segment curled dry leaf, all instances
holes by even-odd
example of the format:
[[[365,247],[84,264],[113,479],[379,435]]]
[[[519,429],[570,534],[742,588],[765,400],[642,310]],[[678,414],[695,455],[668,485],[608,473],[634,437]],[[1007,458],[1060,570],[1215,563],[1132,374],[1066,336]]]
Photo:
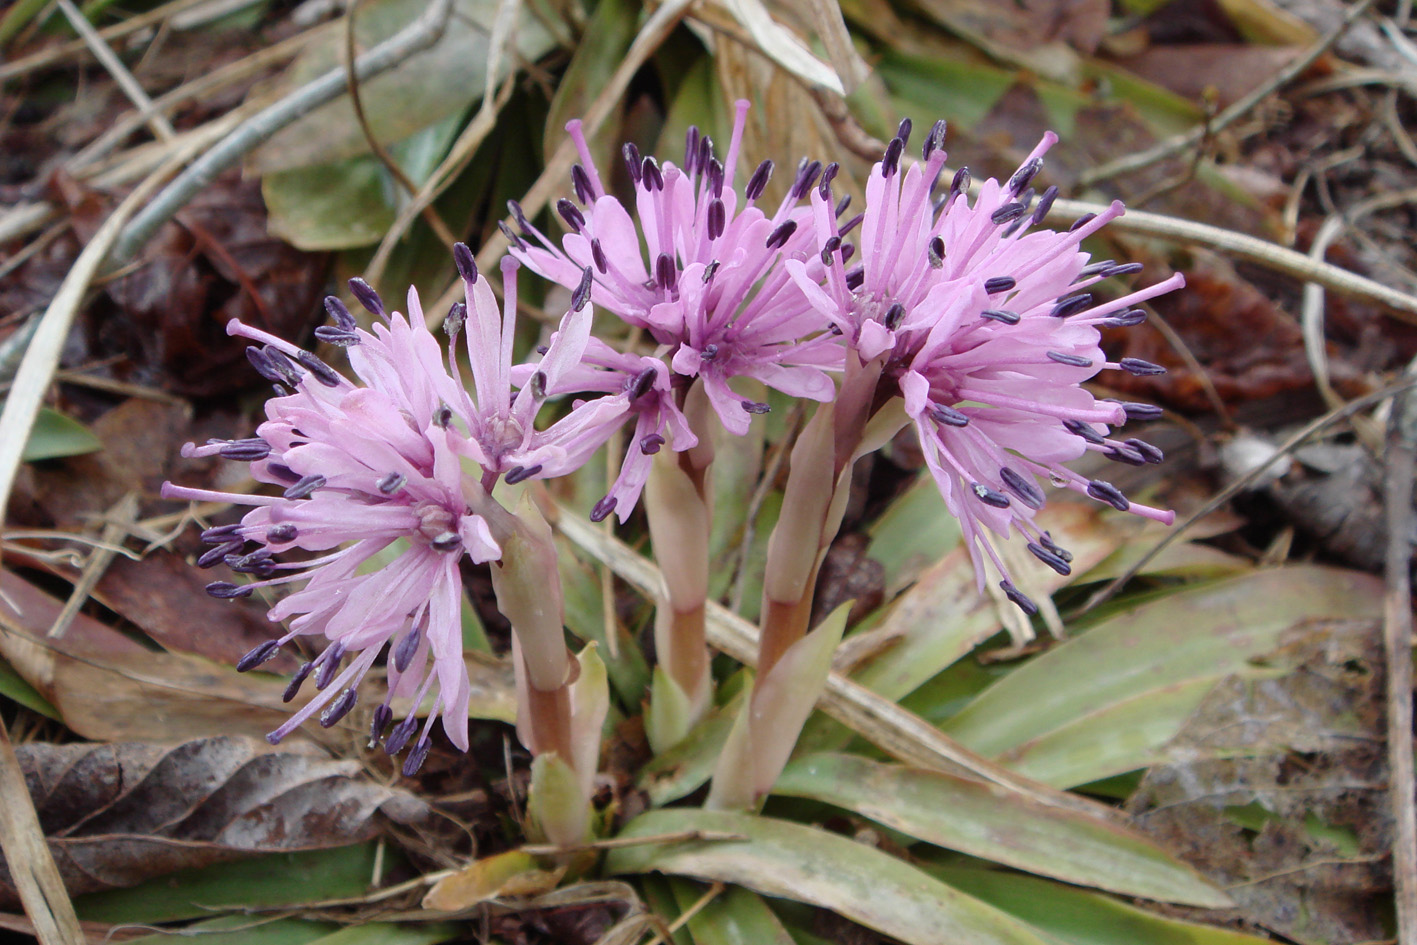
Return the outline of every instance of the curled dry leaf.
[[[412,794],[361,778],[359,761],[337,760],[291,747],[273,748],[253,738],[217,737],[170,745],[148,743],[55,745],[40,743],[19,746],[16,751],[50,848],[71,894],[130,886],[159,874],[196,868],[257,853],[284,852],[342,846],[368,839],[378,832],[377,811],[405,824],[423,819],[428,808]],[[0,905],[11,906],[18,900],[7,869],[0,868]]]

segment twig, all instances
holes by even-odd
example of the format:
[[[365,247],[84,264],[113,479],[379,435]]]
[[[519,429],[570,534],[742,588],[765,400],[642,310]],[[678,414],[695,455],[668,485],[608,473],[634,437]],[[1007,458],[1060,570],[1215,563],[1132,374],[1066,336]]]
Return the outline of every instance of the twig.
[[[175,130],[123,63],[104,41],[82,13],[68,0],[57,0],[59,8],[87,46],[137,108],[156,137],[161,140],[170,141],[176,136]]]
[[[1390,776],[1390,800],[1396,831],[1392,863],[1400,945],[1417,944],[1417,811],[1414,806],[1413,705],[1413,676],[1412,659],[1413,621],[1411,591],[1414,456],[1417,452],[1417,406],[1408,392],[1396,396],[1389,422],[1385,460],[1385,495],[1387,526],[1386,589],[1384,615],[1384,640],[1387,669],[1387,741]],[[1409,369],[1409,383],[1417,382],[1417,365]]]
[[[121,264],[132,258],[158,228],[169,219],[197,193],[262,142],[316,108],[338,97],[347,87],[346,68],[336,67],[245,121],[189,167],[143,209],[124,230],[112,254],[113,264]],[[434,44],[443,34],[452,9],[452,0],[434,0],[423,14],[394,36],[359,58],[353,67],[361,82],[403,62],[412,55]]]
[[[1160,553],[1189,529],[1189,527],[1218,509],[1257,480],[1278,461],[1291,453],[1311,436],[1325,428],[1388,398],[1417,386],[1417,378],[1410,378],[1402,382],[1358,398],[1315,419],[1283,443],[1272,456],[1223,489],[1183,522],[1177,524],[1150,550],[1124,572],[1087,600],[1078,613],[1086,613],[1110,599]]]
[[[85,938],[39,823],[27,785],[5,725],[0,722],[0,793],[6,800],[0,807],[0,843],[11,877],[41,945],[75,945]]]
[[[78,581],[74,583],[70,596],[48,631],[47,636],[52,639],[62,637],[80,608],[85,603],[115,557],[115,551],[109,550],[114,546],[120,546],[138,515],[137,494],[129,491],[109,511],[107,516],[114,520],[104,526],[101,535],[102,545],[95,547]]]
[[[1208,134],[1214,135],[1251,111],[1262,100],[1303,73],[1339,39],[1349,26],[1366,12],[1373,0],[1361,0],[1348,9],[1341,23],[1325,34],[1303,54],[1278,71],[1269,80],[1216,115],[1214,119],[1160,143],[1149,149],[1134,153],[1083,172],[1078,179],[1078,186],[1084,188],[1103,180],[1140,169],[1177,154],[1198,143]]]
[[[31,71],[48,66],[89,50],[88,44],[82,39],[55,47],[0,65],[0,82],[23,75]],[[97,36],[106,41],[111,41],[131,34],[185,10],[207,2],[207,0],[175,0],[153,10],[129,18],[118,24],[98,31]]]
[[[1126,214],[1109,224],[1110,229],[1201,245],[1228,252],[1304,281],[1315,282],[1340,293],[1374,300],[1388,307],[1404,321],[1417,322],[1417,297],[1329,263],[1313,260],[1306,255],[1272,242],[1227,229],[1149,212],[1128,210]],[[1105,210],[1102,205],[1081,201],[1060,199],[1054,202],[1052,213],[1075,216]]]
[[[346,86],[348,90],[356,121],[373,154],[386,168],[405,192],[412,196],[418,194],[419,188],[407,175],[388,150],[377,138],[370,124],[364,107],[360,86],[361,82],[355,71],[356,47],[354,26],[356,13],[361,0],[351,0],[344,17],[344,34]],[[420,208],[421,215],[437,237],[451,251],[458,239],[430,204]]]

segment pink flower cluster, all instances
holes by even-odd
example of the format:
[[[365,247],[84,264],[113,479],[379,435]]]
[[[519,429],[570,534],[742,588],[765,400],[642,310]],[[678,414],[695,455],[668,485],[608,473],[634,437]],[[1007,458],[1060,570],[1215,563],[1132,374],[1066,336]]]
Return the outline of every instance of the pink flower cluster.
[[[1100,401],[1081,385],[1105,368],[1148,374],[1162,369],[1130,358],[1110,363],[1100,348],[1099,327],[1135,325],[1146,317],[1135,305],[1183,284],[1179,276],[1103,302],[1091,289],[1141,267],[1091,261],[1080,243],[1123,211],[1119,203],[1060,232],[1041,227],[1057,192],[1031,187],[1054,137],[1047,136],[1008,181],[985,180],[972,194],[967,170],[945,180],[944,122],[928,131],[918,162],[902,165],[911,130],[906,120],[868,176],[864,211],[844,221],[850,198],[833,198],[838,165],[803,161],[775,209],[760,206],[774,168],[768,161],[734,186],[748,105],[740,102],[727,152],[720,158],[712,139],[691,130],[682,167],[624,148],[632,201],[609,194],[576,121],[566,127],[583,157],[572,173],[575,197],[556,204],[567,233],[557,245],[516,208],[501,307],[464,246],[455,255],[467,294],[444,321],[450,336],[465,336],[472,383],[426,328],[416,293],[409,292],[407,316],[389,312],[369,287],[356,279],[351,289],[377,323],[365,331],[335,297],[326,301],[334,323],[316,331],[319,340],[345,348],[357,385],[306,351],[236,321],[227,330],[252,341],[250,362],[277,387],[254,438],[188,447],[185,452],[243,461],[275,494],[247,495],[164,485],[164,496],[251,506],[239,524],[208,530],[201,565],[223,562],[254,580],[208,587],[219,598],[298,584],[268,610],[289,632],[247,655],[242,670],[262,664],[298,635],[322,640],[323,652],[298,670],[287,699],[313,674],[318,694],[270,737],[275,741],[312,716],[331,726],[354,707],[357,682],[385,652],[390,698],[374,710],[372,738],[394,755],[413,742],[404,770],[418,769],[436,717],[455,746],[467,747],[468,678],[461,658],[459,562],[496,560],[502,553],[485,512],[496,484],[570,474],[627,423],[634,427],[619,475],[590,516],[630,515],[644,486],[654,452],[693,448],[699,437],[682,410],[688,387],[699,382],[722,427],[740,435],[767,406],[734,393],[732,379],[747,376],[789,396],[832,402],[842,374],[872,368],[874,406],[899,397],[947,506],[960,521],[981,577],[988,559],[1004,574],[1003,589],[1027,613],[1037,608],[1009,582],[993,543],[1018,532],[1043,564],[1067,574],[1071,556],[1034,522],[1047,482],[1167,523],[1172,513],[1134,503],[1106,481],[1085,479],[1063,465],[1091,450],[1130,464],[1161,462],[1160,450],[1113,428],[1160,412],[1147,405]],[[512,364],[517,262],[572,291],[572,306],[533,362]],[[591,335],[592,304],[612,313],[653,340],[654,351],[624,353]],[[393,698],[422,702],[433,693],[433,709],[416,740],[414,715],[393,725]],[[545,401],[575,398],[548,426],[536,426]]]

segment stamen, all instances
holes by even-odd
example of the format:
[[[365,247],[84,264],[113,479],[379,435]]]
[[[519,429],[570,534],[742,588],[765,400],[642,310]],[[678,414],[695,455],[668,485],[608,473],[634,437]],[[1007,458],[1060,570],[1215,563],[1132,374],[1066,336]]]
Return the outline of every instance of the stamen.
[[[991,215],[991,222],[998,226],[1018,220],[1025,214],[1027,209],[1024,203],[1016,201],[999,206]]]
[[[333,321],[336,327],[345,331],[354,331],[357,327],[357,322],[342,301],[336,296],[331,295],[325,297],[324,304],[327,312]]]
[[[356,277],[349,280],[348,285],[352,294],[362,307],[375,316],[382,318],[386,317],[384,304],[376,291],[362,278]]]
[[[593,507],[589,516],[591,521],[597,523],[604,521],[614,510],[618,501],[616,497],[608,495],[600,499]]]
[[[329,728],[336,724],[351,711],[357,700],[357,691],[354,687],[350,687],[326,707],[319,717],[319,724],[324,728]]]
[[[1007,496],[975,481],[971,486],[972,491],[981,502],[991,507],[1003,509],[1011,507],[1011,501]]]
[[[845,194],[836,205],[833,211],[833,215],[834,219],[839,219],[850,205],[852,200],[851,194]]]
[[[268,528],[265,535],[265,541],[270,544],[286,544],[294,541],[298,536],[297,526],[292,523],[282,523]]]
[[[255,590],[254,584],[238,585],[227,582],[214,582],[206,585],[205,592],[216,599],[231,599],[249,597]]]
[[[833,235],[824,242],[820,257],[824,267],[832,265],[832,256],[840,247],[842,242],[839,236]]]
[[[712,280],[720,265],[719,260],[715,259],[706,267],[701,281],[706,284]]]
[[[768,237],[764,247],[769,250],[779,249],[783,247],[799,226],[795,220],[788,220],[777,227]]]
[[[1132,466],[1142,466],[1146,464],[1145,458],[1137,451],[1125,445],[1116,445],[1106,450],[1103,455],[1110,460]]]
[[[313,670],[314,666],[313,662],[308,661],[301,664],[289,682],[282,696],[282,702],[287,703],[292,701],[298,693],[303,683]]]
[[[936,236],[931,239],[927,245],[927,253],[929,264],[933,269],[939,269],[943,267],[946,250],[945,243],[941,237]]]
[[[430,419],[433,424],[439,428],[445,429],[451,424],[453,413],[450,407],[445,404],[441,404],[433,413]]]
[[[863,267],[858,266],[845,273],[845,283],[848,289],[854,291],[860,288],[864,281],[865,275]]]
[[[1011,311],[999,309],[992,309],[981,311],[981,317],[991,319],[1009,325],[1017,325],[1021,320],[1021,316],[1017,313]]]
[[[928,162],[934,151],[942,147],[947,133],[947,123],[942,119],[936,121],[926,138],[922,147],[922,160]]]
[[[1009,580],[1002,580],[999,585],[1006,597],[1017,606],[1028,616],[1035,616],[1039,612],[1036,604],[1020,591]]]
[[[368,748],[372,749],[378,746],[383,733],[392,721],[392,708],[386,703],[376,707],[372,715]]]
[[[1150,404],[1134,402],[1122,402],[1121,405],[1128,420],[1139,421],[1150,421],[1158,419],[1163,415],[1163,408]]]
[[[656,381],[657,373],[653,367],[647,367],[637,374],[633,379],[629,389],[631,403],[646,395]]]
[[[1120,511],[1127,511],[1130,507],[1130,502],[1114,485],[1098,480],[1091,480],[1087,487],[1087,494],[1096,499],[1107,503]]]
[[[1101,444],[1105,442],[1105,437],[1094,428],[1090,423],[1074,418],[1069,418],[1062,421],[1063,426],[1070,432],[1093,444]]]
[[[654,455],[658,453],[666,441],[664,437],[656,433],[645,436],[639,442],[639,447],[643,455]]]
[[[1091,293],[1084,292],[1058,300],[1050,312],[1050,316],[1058,318],[1065,318],[1070,317],[1082,311],[1092,305],[1093,299]]]
[[[346,653],[346,646],[340,642],[335,642],[327,649],[317,661],[319,663],[315,677],[315,683],[317,690],[323,690],[328,687],[338,673],[339,665]]]
[[[839,164],[836,162],[830,162],[823,170],[821,179],[818,186],[818,192],[824,201],[830,201],[831,184],[839,171]]]
[[[770,179],[774,166],[772,160],[765,160],[757,167],[745,188],[745,201],[750,203],[761,197]]]
[[[453,255],[456,267],[462,279],[470,286],[476,284],[479,278],[479,273],[474,254],[464,242],[455,242],[453,249]]]
[[[402,766],[402,772],[405,777],[413,777],[422,766],[431,750],[431,740],[425,735],[418,740]]]
[[[583,271],[581,280],[573,293],[571,303],[571,311],[580,312],[590,300],[592,292],[593,280],[593,274],[590,267],[586,267]]]
[[[714,343],[710,343],[703,348],[700,353],[700,359],[705,362],[712,362],[717,356],[720,350],[718,345]]]
[[[745,412],[755,415],[765,415],[771,411],[770,405],[766,403],[743,400],[741,405]]]
[[[391,472],[380,479],[376,484],[376,488],[382,493],[390,495],[401,489],[406,483],[406,478],[403,474]]]
[[[557,200],[556,208],[558,213],[573,232],[579,233],[585,225],[585,218],[579,209],[569,200],[565,198]]]
[[[361,340],[358,334],[353,331],[348,331],[335,326],[317,326],[314,331],[315,338],[322,342],[340,347],[349,347],[359,344]]]
[[[295,500],[307,498],[315,491],[325,485],[327,481],[326,477],[318,474],[313,474],[304,477],[283,491],[283,496],[288,499]]]
[[[239,551],[244,547],[244,541],[236,540],[209,549],[197,559],[196,566],[201,569],[208,569],[225,560],[226,556]]]
[[[574,164],[571,170],[572,183],[578,200],[583,204],[588,205],[594,201],[594,192],[589,178],[583,166],[579,164]]]
[[[1012,289],[1016,286],[1016,281],[1013,277],[1007,276],[991,277],[985,281],[984,286],[986,293],[992,295],[1008,291]]]
[[[812,187],[821,171],[822,165],[820,161],[813,160],[809,164],[805,157],[799,165],[797,176],[789,193],[789,199],[796,201],[802,199]]]
[[[905,144],[899,137],[895,137],[887,144],[881,164],[882,176],[888,178],[894,174],[898,168]]]
[[[626,142],[621,150],[632,185],[636,186],[640,185],[642,174],[642,160],[636,146],[630,142]]]
[[[677,284],[677,271],[673,261],[668,254],[661,253],[656,260],[655,275],[658,286],[665,292],[672,292]]]
[[[256,437],[246,439],[230,441],[220,449],[218,454],[224,458],[237,461],[255,462],[265,458],[271,454],[271,446],[263,439]]]
[[[299,481],[301,477],[291,469],[283,464],[274,462],[268,462],[266,468],[267,471],[278,478],[288,483],[294,483]]]
[[[598,239],[593,239],[591,243],[592,259],[597,270],[602,274],[608,273],[608,260],[604,252],[602,245]]]
[[[1070,575],[1071,571],[1070,565],[1065,561],[1039,544],[1030,541],[1026,546],[1029,551],[1042,562],[1059,574],[1065,576]]]
[[[1035,226],[1040,225],[1049,213],[1058,195],[1058,188],[1050,185],[1043,193],[1030,219],[1030,225]]]
[[[418,721],[417,716],[410,716],[394,726],[386,740],[384,749],[387,755],[391,757],[397,755],[405,746],[417,729]]]
[[[663,191],[664,185],[663,176],[657,161],[653,156],[644,157],[642,168],[642,183],[648,193]]]
[[[959,168],[953,177],[949,193],[947,199],[952,198],[961,193],[967,192],[971,183],[971,174],[967,166]]]
[[[538,370],[531,377],[529,384],[534,399],[540,401],[546,397],[548,378],[544,371]]]
[[[236,523],[206,529],[201,533],[200,540],[207,544],[224,544],[241,537],[239,533],[242,526]]]
[[[1052,361],[1066,365],[1086,368],[1091,367],[1093,363],[1090,359],[1080,356],[1063,353],[1050,350],[1046,352],[1046,356]]]
[[[1136,451],[1150,464],[1161,464],[1164,460],[1164,454],[1162,450],[1152,444],[1136,438],[1130,438],[1125,441],[1125,445]]]
[[[1006,465],[1000,469],[1001,478],[1006,487],[1027,506],[1035,510],[1043,509],[1046,501],[1046,497],[1033,480],[1025,477]]]
[[[458,301],[452,304],[443,322],[443,331],[451,338],[456,338],[461,332],[466,322],[467,314],[466,302]]]
[[[722,200],[715,199],[710,202],[707,212],[707,232],[709,240],[716,240],[723,234],[726,224],[726,209]]]
[[[533,477],[541,472],[544,467],[540,464],[536,464],[529,467],[517,466],[507,472],[504,477],[505,481],[510,485],[521,482]]]
[[[1035,157],[1019,167],[1009,180],[1004,190],[1016,196],[1021,193],[1031,182],[1044,165],[1041,158]]]
[[[901,303],[897,302],[892,304],[886,313],[882,321],[885,327],[893,331],[899,326],[903,319],[905,314],[905,306]]]
[[[418,650],[421,640],[421,625],[415,624],[401,640],[394,651],[393,657],[396,670],[400,673],[407,672]]]
[[[1096,218],[1096,213],[1086,213],[1078,218],[1069,228],[1068,232],[1073,232],[1086,225]]]
[[[244,673],[261,665],[273,658],[280,649],[280,642],[276,640],[268,640],[252,649],[241,658],[236,665],[237,671]]]
[[[913,127],[910,117],[904,117],[899,123],[896,137],[900,139],[903,145],[908,145],[909,138]]]
[[[297,354],[297,361],[312,373],[319,382],[329,387],[338,387],[342,381],[341,376],[311,352],[302,351]]]
[[[1134,262],[1109,267],[1101,272],[1102,278],[1110,278],[1137,273],[1141,272],[1144,268],[1144,264],[1139,262]]]
[[[498,220],[498,226],[499,230],[504,237],[514,248],[521,249],[525,248],[525,241],[503,221]]]
[[[949,426],[959,428],[968,427],[971,418],[955,408],[941,404],[933,404],[929,411],[931,418],[937,422]]]
[[[1118,363],[1122,369],[1136,376],[1153,376],[1167,373],[1167,368],[1144,360],[1133,358],[1124,358]]]
[[[1101,320],[1097,324],[1106,327],[1115,327],[1119,328],[1134,327],[1143,323],[1147,320],[1147,313],[1141,309],[1128,309]]]
[[[436,551],[443,553],[461,550],[462,542],[460,535],[454,531],[444,531],[430,541],[430,546]],[[525,479],[539,471],[541,466],[533,466],[520,478]],[[510,482],[510,473],[507,478]],[[520,470],[521,466],[516,468]]]

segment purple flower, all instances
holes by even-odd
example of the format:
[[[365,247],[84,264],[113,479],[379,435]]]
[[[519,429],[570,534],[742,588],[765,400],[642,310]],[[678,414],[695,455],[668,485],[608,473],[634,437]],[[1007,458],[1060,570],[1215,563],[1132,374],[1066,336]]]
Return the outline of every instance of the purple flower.
[[[469,682],[463,661],[459,564],[465,555],[476,563],[496,559],[502,554],[485,521],[470,510],[467,497],[481,488],[464,477],[460,456],[469,449],[454,420],[471,423],[461,386],[444,368],[441,347],[426,329],[415,293],[409,292],[410,319],[394,312],[370,331],[361,330],[337,298],[326,300],[336,325],[316,330],[321,339],[344,346],[361,386],[343,378],[309,352],[234,320],[227,332],[255,341],[247,354],[258,371],[276,384],[277,395],[266,403],[266,418],[251,439],[184,446],[183,456],[220,456],[249,463],[253,478],[283,490],[281,495],[249,495],[163,485],[164,498],[229,502],[252,507],[238,524],[208,530],[202,538],[213,546],[198,562],[205,567],[222,562],[257,579],[246,584],[214,583],[207,588],[216,597],[245,597],[258,590],[303,584],[269,608],[271,621],[290,621],[287,634],[252,651],[237,667],[244,671],[262,663],[297,636],[324,639],[322,653],[299,669],[285,696],[289,702],[312,673],[318,694],[268,737],[274,744],[317,712],[321,725],[332,726],[355,706],[357,684],[387,645],[388,698],[410,697],[416,707],[433,691],[433,708],[404,766],[411,774],[427,755],[431,725],[439,716],[451,743],[466,750]],[[395,755],[414,737],[419,721],[411,715],[390,730],[384,748]],[[393,718],[389,700],[374,710],[372,738],[378,741]],[[368,286],[356,280],[356,295],[379,316],[384,307]],[[315,554],[286,563],[275,557],[295,549]]]
[[[571,172],[577,201],[561,200],[557,208],[569,231],[560,248],[531,226],[513,205],[520,226],[542,245],[536,247],[514,236],[511,253],[536,272],[570,289],[590,272],[592,301],[652,336],[678,376],[702,379],[709,400],[726,428],[741,435],[762,406],[733,393],[727,382],[735,376],[749,376],[790,395],[827,402],[836,392],[827,371],[841,367],[841,348],[779,263],[784,259],[799,259],[819,274],[808,209],[797,205],[819,180],[827,184],[837,168],[804,161],[786,197],[770,216],[756,205],[772,173],[772,162],[764,162],[751,177],[741,199],[732,186],[749,104],[740,101],[726,158],[720,163],[710,138],[690,129],[683,168],[639,155],[633,145],[625,145],[625,157],[635,196],[635,215],[604,189],[577,120],[566,125],[584,161]]]
[[[1097,305],[1088,289],[1099,281],[1141,268],[1091,263],[1079,243],[1123,211],[1120,203],[1078,222],[1066,233],[1037,229],[1057,193],[1052,186],[1037,198],[1030,185],[1055,137],[1049,133],[1007,183],[986,179],[970,204],[967,171],[960,171],[941,200],[932,192],[945,164],[943,121],[930,129],[920,162],[903,171],[900,160],[911,129],[907,120],[869,176],[865,213],[840,227],[826,192],[812,194],[816,238],[826,273],[792,259],[784,265],[811,303],[848,340],[858,365],[877,364],[887,389],[900,395],[923,447],[926,462],[950,510],[959,520],[982,582],[984,554],[1007,576],[985,530],[1006,538],[1017,530],[1040,561],[1065,574],[1071,556],[1033,523],[1046,498],[1038,484],[1042,479],[1167,524],[1175,514],[1134,503],[1105,481],[1086,479],[1062,465],[1089,450],[1132,464],[1161,461],[1161,451],[1139,440],[1118,441],[1109,430],[1127,420],[1127,405],[1099,401],[1080,385],[1105,367],[1144,372],[1160,369],[1143,362],[1108,363],[1100,348],[1099,324],[1133,324],[1145,316],[1131,306],[1183,285],[1181,275]],[[1005,579],[1003,589],[1027,612],[1035,607]],[[848,237],[859,223],[860,260],[848,268],[855,251]]]

